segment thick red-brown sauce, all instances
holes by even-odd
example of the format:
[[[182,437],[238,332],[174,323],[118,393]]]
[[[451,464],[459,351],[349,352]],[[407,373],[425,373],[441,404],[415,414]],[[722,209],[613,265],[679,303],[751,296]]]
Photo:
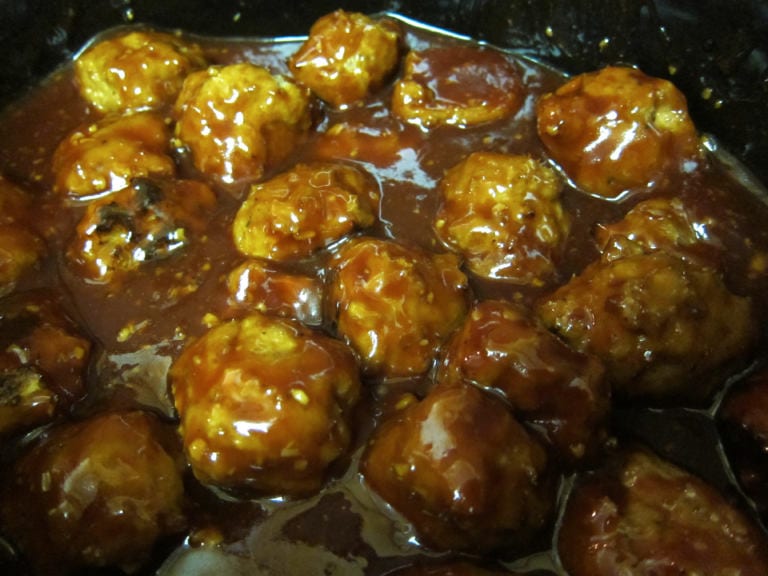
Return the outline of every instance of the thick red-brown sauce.
[[[83,209],[52,193],[51,157],[57,144],[76,126],[95,120],[73,86],[71,67],[64,68],[18,103],[10,107],[0,119],[0,172],[34,193],[38,203],[35,225],[48,241],[49,255],[36,274],[23,278],[16,291],[46,286],[64,294],[68,310],[86,328],[97,348],[88,383],[90,393],[79,410],[80,414],[107,406],[145,405],[173,418],[173,409],[166,387],[166,370],[188,341],[202,334],[213,321],[234,313],[227,302],[226,275],[242,261],[231,239],[231,225],[242,198],[237,192],[218,190],[218,207],[204,235],[171,259],[145,265],[138,274],[127,274],[118,285],[87,284],[69,268],[62,254]],[[163,549],[157,564],[177,544],[179,555],[197,539],[206,539],[198,530],[216,529],[222,533],[226,550],[272,567],[310,565],[317,574],[323,562],[343,573],[382,574],[422,553],[403,526],[389,520],[386,506],[366,489],[357,475],[354,453],[331,468],[334,481],[314,499],[294,501],[240,501],[211,492],[189,479],[191,543],[172,542]],[[394,159],[387,150],[356,159],[376,175],[382,188],[380,222],[365,234],[409,241],[434,251],[445,251],[433,234],[432,219],[437,207],[436,186],[443,174],[471,151],[486,150],[547,156],[536,135],[534,104],[538,96],[561,85],[563,76],[547,67],[509,55],[521,70],[527,92],[522,108],[513,118],[475,127],[440,127],[427,131],[396,121],[388,111],[391,85],[364,106],[342,111],[324,110],[313,137],[271,175],[296,162],[330,158],[334,146],[323,146],[325,130],[336,123],[365,124],[373,137],[392,128],[406,144]],[[705,168],[669,185],[698,212],[717,215],[719,237],[724,238],[727,280],[732,291],[753,296],[762,318],[765,314],[766,274],[749,276],[748,248],[768,251],[768,210],[763,199],[743,186],[713,154]],[[640,197],[622,202],[599,200],[566,185],[562,200],[572,220],[572,229],[555,283],[536,288],[470,277],[474,298],[499,298],[526,303],[569,278],[598,256],[591,233],[596,223],[617,221]],[[248,60],[285,74],[287,60],[300,43],[196,38],[212,65]],[[424,390],[424,380],[388,383],[369,381],[354,427],[359,448],[397,390]],[[460,41],[405,25],[408,46],[449,45]],[[282,268],[323,278],[326,251],[315,257]],[[545,541],[540,552],[520,561],[519,567],[556,569]],[[182,176],[199,177],[182,156]],[[233,561],[229,567],[238,570],[247,564]]]

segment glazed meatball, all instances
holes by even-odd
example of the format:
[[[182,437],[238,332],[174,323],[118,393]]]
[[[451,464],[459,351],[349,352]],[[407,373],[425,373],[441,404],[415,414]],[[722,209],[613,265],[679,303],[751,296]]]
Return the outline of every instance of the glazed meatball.
[[[170,131],[162,116],[153,112],[142,112],[122,117],[109,117],[99,122],[75,131],[61,142],[55,152],[52,165],[55,178],[54,190],[73,199],[87,198],[125,188],[133,178],[146,177],[172,177],[175,173],[175,164],[169,153]]]
[[[422,544],[437,550],[488,552],[498,548],[524,550],[548,519],[554,503],[548,478],[546,452],[513,417],[502,402],[473,386],[436,387],[421,401],[409,405],[377,429],[363,457],[361,470],[369,486],[409,521]]]
[[[399,57],[399,33],[394,22],[385,20],[377,22],[362,14],[339,10],[318,19],[310,29],[309,37],[289,61],[291,71],[297,80],[308,87],[322,99],[335,107],[344,107],[364,99],[368,94],[382,86],[397,66]]]
[[[273,167],[287,156],[307,133],[311,123],[310,102],[307,92],[285,76],[271,74],[267,69],[248,63],[239,63],[220,67],[213,67],[192,73],[185,80],[175,106],[177,118],[176,135],[190,151],[197,169],[227,185],[246,179],[259,179],[266,169]]]
[[[279,271],[258,260],[248,260],[231,271],[226,280],[231,300],[237,305],[264,313],[298,319],[302,324],[320,326],[323,318],[323,285],[318,279],[298,274],[293,274]]]
[[[304,495],[320,489],[330,464],[344,454],[350,443],[349,417],[359,395],[359,379],[354,356],[343,343],[282,319],[255,314],[218,325],[185,349],[171,369],[170,377],[187,458],[196,476],[204,483],[235,491],[282,495]]]
[[[717,574],[762,575],[768,573],[768,541],[760,529],[712,487],[698,478],[644,450],[634,450],[622,454],[597,473],[577,483],[568,501],[558,537],[558,552],[566,571],[572,576],[594,576],[624,574],[650,575],[667,574]]]
[[[403,78],[396,83],[392,99],[392,112],[404,121],[426,128],[447,125],[463,127],[481,124],[513,116],[522,105],[524,93],[522,81],[518,69],[498,51],[469,46],[451,46],[409,52],[406,58]]]
[[[539,303],[537,312],[545,324],[578,350],[598,356],[606,363],[608,377],[617,396],[664,402],[700,402],[708,398],[733,365],[747,355],[754,342],[757,331],[752,300],[732,294],[713,270],[696,266],[664,253],[619,258],[613,261],[592,263],[578,276]]]
[[[554,274],[557,262],[570,227],[570,222],[559,201],[561,186],[559,178],[553,170],[530,157],[483,152],[476,152],[449,170],[440,183],[441,203],[435,219],[435,230],[439,238],[449,247],[461,253],[471,271],[483,277],[505,279],[537,285],[541,285]]]
[[[432,254],[387,240],[361,238],[345,244],[335,256],[331,264],[333,278],[330,290],[331,316],[336,322],[338,332],[358,353],[367,373],[383,377],[417,375],[428,370],[439,348],[464,317],[467,306],[467,278],[459,269],[457,258],[451,254]]]
[[[376,221],[380,194],[378,186],[373,177],[362,169],[351,165],[330,163],[298,164],[266,182],[254,185],[236,215],[233,225],[233,234],[236,247],[245,255],[279,261],[310,256],[314,252],[339,240],[357,228],[368,228]]]
[[[553,92],[542,97],[537,104],[537,128],[541,140],[553,158],[576,184],[588,193],[601,197],[613,198],[661,184],[670,174],[684,170],[684,163],[698,157],[698,140],[695,127],[688,113],[685,97],[668,81],[647,76],[634,68],[609,67],[602,70],[577,76]]]
[[[543,431],[546,441],[555,447],[560,462],[572,464],[583,459],[592,460],[599,454],[606,437],[606,427],[609,408],[609,388],[603,377],[604,370],[600,362],[571,349],[513,305],[499,301],[485,301],[476,305],[467,316],[463,326],[448,344],[439,367],[438,382],[444,384],[469,383],[498,394],[505,399],[519,419]]]
[[[74,66],[76,80],[83,98],[98,110],[105,113],[118,113],[162,106],[173,103],[187,74],[205,65],[202,52],[198,46],[186,43],[174,35],[148,31],[133,31],[121,35],[103,39],[91,46],[76,59]]]
[[[70,319],[64,311],[58,298],[45,291],[34,291],[11,295],[0,301],[0,437],[27,430],[50,421],[60,412],[65,411],[85,394],[85,375],[92,345],[74,321]]]
[[[23,274],[32,268],[45,255],[45,244],[41,238],[31,227],[31,216],[32,198],[25,192],[4,178],[0,175],[0,298],[12,291]]]
[[[135,571],[148,557],[159,540],[184,528],[182,470],[183,464],[172,429],[167,429],[152,416],[139,412],[104,413],[80,422],[63,425],[49,431],[13,465],[10,477],[6,478],[0,506],[0,516],[5,532],[13,539],[39,574],[78,574],[83,567],[119,567],[128,572]]]
[[[93,283],[108,283],[121,277],[124,273],[136,270],[145,263],[168,258],[193,241],[195,234],[202,231],[216,204],[215,195],[206,184],[190,180],[155,182],[144,179],[135,179],[130,186],[120,191],[90,203],[77,226],[74,239],[70,242],[66,255],[71,264],[84,278]]]

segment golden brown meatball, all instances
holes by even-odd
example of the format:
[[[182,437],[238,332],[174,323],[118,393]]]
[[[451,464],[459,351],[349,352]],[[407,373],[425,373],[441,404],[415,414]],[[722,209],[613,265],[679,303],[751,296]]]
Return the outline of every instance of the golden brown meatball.
[[[100,414],[87,420],[54,428],[16,462],[5,484],[0,507],[0,516],[5,531],[18,545],[39,574],[59,574],[78,573],[78,568],[113,566],[132,572],[148,558],[158,540],[183,528],[183,487],[181,475],[183,463],[171,429],[165,429],[153,416],[138,412]]]
[[[91,344],[78,327],[64,312],[58,299],[50,293],[33,291],[9,296],[0,302],[0,436],[21,432],[50,421],[59,413],[65,411],[85,394],[85,374],[89,359]]]
[[[344,344],[285,320],[255,314],[242,319],[219,324],[186,348],[171,368],[170,377],[187,457],[195,474],[202,482],[233,490],[244,490],[267,494],[295,495],[310,493],[320,488],[330,464],[344,454],[350,443],[349,417],[359,395],[359,378],[354,356]]]
[[[506,400],[518,418],[542,431],[548,443],[553,445],[561,462],[572,464],[586,458],[592,459],[599,454],[606,436],[606,427],[609,408],[609,388],[603,377],[605,371],[599,361],[571,349],[513,305],[499,301],[486,301],[478,304],[469,312],[463,326],[447,345],[439,367],[438,381],[442,385],[465,383],[476,385],[498,394]]]
[[[60,143],[55,152],[52,165],[55,177],[54,189],[59,193],[74,198],[85,198],[125,188],[133,178],[146,177],[172,177],[175,173],[175,164],[169,153],[170,131],[162,116],[152,112],[142,112],[122,117],[109,117],[99,122],[75,131]]]
[[[216,204],[215,194],[208,186],[200,182],[189,180],[158,182],[136,178],[127,188],[90,203],[76,229],[76,234],[65,253],[71,264],[90,282],[107,283],[119,278],[123,273],[134,271],[145,263],[167,258],[189,244],[204,227]]]
[[[457,258],[451,254],[431,254],[390,241],[362,238],[345,243],[331,262],[334,278],[329,292],[338,332],[358,353],[367,372],[374,375],[387,376],[419,375],[428,370],[441,344],[461,322],[466,312],[467,277],[459,270]]]
[[[740,360],[751,348],[757,332],[751,299],[732,294],[713,270],[696,266],[662,252],[617,259],[613,261],[593,263],[578,276],[539,303],[537,312],[546,325],[578,350],[598,356],[606,363],[608,377],[617,395],[624,397],[640,397],[656,401],[703,401],[722,383],[730,363]]]
[[[11,292],[22,275],[29,270],[45,255],[45,244],[38,234],[31,229],[31,216],[32,198],[25,192],[0,175],[0,297]]]
[[[541,285],[554,274],[557,261],[570,228],[570,222],[559,201],[561,183],[555,172],[531,157],[482,152],[475,152],[449,170],[440,183],[441,203],[435,219],[435,232],[444,243],[462,254],[471,271],[481,276]]]
[[[616,198],[626,193],[661,184],[668,175],[682,170],[684,162],[698,156],[698,142],[696,130],[688,113],[685,97],[668,81],[647,76],[634,68],[609,67],[598,71],[577,76],[553,92],[542,97],[537,104],[537,124],[539,136],[553,158],[576,184],[588,193],[601,197]]]
[[[568,501],[558,540],[558,552],[564,566],[570,576],[594,576],[624,574],[648,575],[697,574],[756,576],[768,573],[768,541],[760,529],[713,488],[698,478],[646,451],[633,450],[622,454],[595,475],[578,482]]]
[[[521,552],[549,518],[554,502],[547,476],[545,451],[513,417],[501,401],[470,385],[436,387],[421,401],[409,405],[377,429],[363,457],[362,472],[369,486],[412,523],[419,540],[432,549],[480,552],[491,551],[501,546]]]
[[[396,83],[392,101],[392,111],[398,117],[408,122],[427,128],[443,125],[452,125],[463,127],[481,124],[509,117],[517,112],[523,101],[523,86],[518,69],[498,51],[479,47],[451,46],[409,52],[406,57],[404,77]]]
[[[146,108],[156,108],[174,102],[184,79],[192,70],[203,67],[205,63],[201,49],[193,44],[188,44],[173,35],[149,31],[133,31],[121,35],[103,39],[92,45],[75,60],[75,77],[83,97],[98,110],[105,113],[133,111]]]
[[[290,68],[295,78],[332,106],[343,107],[364,99],[367,95],[381,86],[398,65],[399,49],[399,33],[394,22],[384,20],[377,22],[363,14],[338,10],[318,19],[310,29],[309,37],[289,61]]]
[[[194,163],[198,170],[226,184],[232,184],[244,179],[256,179],[261,177],[266,169],[273,167],[290,153],[311,127],[309,94],[286,77],[272,74],[266,69],[249,63],[239,63],[220,67],[213,67],[193,73],[186,78],[176,103],[177,124],[176,135],[191,151]]]
[[[243,254],[277,261],[304,257],[339,240],[357,228],[368,228],[376,221],[380,194],[377,183],[366,171],[351,165],[330,163],[298,164],[266,182],[254,185],[236,215],[233,225],[233,234],[236,247]]]

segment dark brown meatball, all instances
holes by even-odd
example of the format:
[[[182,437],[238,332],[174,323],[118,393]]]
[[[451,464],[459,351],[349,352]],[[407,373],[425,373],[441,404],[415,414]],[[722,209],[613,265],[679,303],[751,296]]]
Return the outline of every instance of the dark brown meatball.
[[[0,297],[12,291],[23,274],[30,270],[45,255],[45,244],[38,234],[31,227],[31,217],[32,199],[27,193],[0,175]]]
[[[218,325],[187,347],[171,368],[170,378],[186,453],[195,475],[203,482],[235,491],[285,495],[308,494],[320,488],[330,464],[344,454],[350,443],[349,417],[359,395],[358,371],[352,352],[342,343],[285,320],[256,314]]]
[[[698,157],[698,142],[696,130],[688,113],[685,97],[668,81],[648,76],[633,68],[610,67],[576,76],[554,92],[543,96],[537,104],[537,125],[540,138],[552,157],[576,184],[589,193],[600,197],[613,198],[661,184],[671,174],[684,170],[684,162]]]
[[[462,551],[485,552],[500,548],[521,552],[550,517],[554,502],[547,471],[547,458],[543,447],[516,421],[502,401],[471,385],[435,387],[422,401],[409,404],[377,429],[363,457],[361,470],[369,486],[409,521],[423,544],[433,549]]]
[[[460,252],[472,272],[484,277],[506,279],[540,286],[552,277],[570,227],[570,222],[559,201],[561,181],[554,171],[531,157],[484,152],[475,152],[449,170],[440,183],[441,204],[435,218],[435,230],[438,236],[447,246]]]
[[[558,551],[562,563],[570,576],[594,576],[624,574],[655,576],[659,575],[698,574],[756,576],[768,573],[768,539],[748,517],[733,506],[713,488],[698,478],[648,452],[633,450],[617,458],[597,473],[578,482],[568,500],[557,541]]]
[[[351,165],[336,163],[298,164],[268,181],[253,186],[248,196],[237,212],[233,225],[233,234],[236,247],[244,255],[280,261],[305,257],[339,240],[356,229],[369,227],[376,221],[380,196],[378,184],[365,170]]]
[[[149,556],[158,540],[182,529],[184,525],[182,471],[183,463],[171,428],[166,428],[150,415],[139,412],[102,414],[81,422],[60,426],[50,430],[13,465],[10,477],[6,477],[0,501],[0,517],[5,531],[20,548],[38,574],[60,574],[77,573],[81,567],[115,566],[129,572],[139,567]]]
[[[499,394],[506,400],[518,418],[542,431],[547,441],[554,446],[561,462],[571,464],[583,459],[591,460],[599,454],[606,436],[606,426],[609,407],[609,388],[603,377],[604,369],[599,361],[571,349],[514,305],[499,301],[486,301],[478,304],[469,312],[463,326],[447,345],[439,367],[438,380],[441,384],[470,383]]]
[[[60,412],[64,412],[85,394],[85,375],[90,355],[91,343],[77,326],[64,312],[58,299],[50,293],[40,291],[15,294],[0,300],[0,436],[21,432],[50,421]]]
[[[296,79],[334,107],[344,107],[364,99],[368,94],[382,86],[398,64],[399,54],[399,33],[394,21],[382,20],[377,22],[363,14],[338,10],[322,17],[312,25],[308,38],[289,61],[291,71]]]
[[[442,344],[463,319],[467,306],[467,278],[459,269],[458,259],[453,254],[432,254],[391,241],[368,238],[352,240],[341,248],[331,263],[333,278],[330,289],[331,313],[340,335],[358,352],[365,370],[371,374],[385,376],[402,376],[423,374],[428,370]]]
[[[605,362],[609,379],[617,396],[664,402],[703,402],[724,380],[724,376],[747,355],[754,343],[757,332],[756,320],[751,299],[732,294],[712,269],[699,267],[663,253],[655,253],[593,263],[578,276],[539,303],[536,311],[546,325],[578,350],[595,355]]]
[[[403,78],[396,83],[392,99],[392,112],[399,118],[425,128],[447,125],[463,127],[481,124],[509,117],[517,112],[523,101],[523,86],[518,69],[498,51],[468,46],[453,46],[411,51],[406,57]]]

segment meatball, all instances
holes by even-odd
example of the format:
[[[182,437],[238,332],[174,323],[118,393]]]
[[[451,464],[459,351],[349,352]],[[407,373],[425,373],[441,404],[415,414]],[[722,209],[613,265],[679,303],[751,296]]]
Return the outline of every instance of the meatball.
[[[350,443],[349,417],[359,395],[359,378],[354,356],[343,343],[284,320],[257,314],[218,325],[185,349],[171,368],[170,377],[186,453],[195,475],[204,483],[235,491],[285,495],[304,495],[320,489],[330,464],[344,454]]]
[[[592,460],[598,455],[606,438],[606,427],[609,408],[609,388],[603,377],[604,369],[599,361],[571,349],[512,304],[499,301],[486,301],[478,304],[468,314],[463,326],[448,344],[439,367],[438,380],[441,384],[471,383],[498,394],[506,400],[518,418],[542,431],[548,443],[555,447],[559,461],[571,464],[583,459]]]
[[[617,396],[663,402],[700,402],[708,398],[731,368],[747,355],[754,342],[757,330],[752,300],[732,294],[713,270],[696,266],[664,253],[626,257],[608,262],[593,263],[578,276],[539,303],[537,309],[545,325],[556,332],[577,350],[598,356],[606,363],[608,377]]]
[[[333,106],[342,108],[364,99],[368,94],[382,86],[398,65],[399,53],[399,32],[394,22],[384,20],[377,22],[362,14],[338,10],[321,18],[312,25],[308,38],[290,60],[289,65],[294,77],[309,88],[322,99]]]
[[[54,191],[75,199],[87,198],[125,188],[133,178],[146,177],[172,177],[175,173],[175,164],[169,153],[170,131],[162,116],[153,112],[142,112],[122,117],[111,116],[99,122],[75,131],[61,142],[54,153],[52,165],[55,178]]]
[[[167,429],[151,416],[140,411],[97,415],[86,420],[57,427],[51,430],[13,465],[10,476],[6,478],[0,502],[0,516],[5,531],[16,543],[39,574],[59,574],[80,573],[78,568],[116,566],[132,572],[147,559],[158,540],[184,528],[182,471],[183,463],[171,429]]]
[[[0,297],[9,293],[16,287],[17,281],[45,255],[45,244],[38,234],[31,229],[31,209],[32,199],[22,190],[4,178],[0,175]]]
[[[570,228],[570,222],[559,201],[561,182],[554,171],[530,157],[483,152],[475,152],[449,170],[440,183],[441,203],[435,219],[435,230],[439,238],[449,247],[461,253],[471,271],[483,277],[504,279],[541,285],[555,273],[555,266]]]
[[[259,179],[264,172],[286,158],[308,131],[311,123],[309,94],[285,76],[271,74],[267,69],[248,63],[238,63],[220,67],[213,67],[192,73],[185,80],[175,106],[177,116],[176,135],[191,152],[196,169],[226,184],[233,184],[245,179]]]
[[[282,272],[269,266],[261,260],[247,260],[230,272],[227,278],[227,284],[231,300],[237,305],[256,310],[263,313],[298,319],[302,324],[319,326],[323,323],[323,287],[320,280],[307,276]]]
[[[266,182],[254,185],[236,215],[233,225],[233,233],[235,244],[239,251],[248,256],[264,258],[278,261],[309,256],[314,252],[339,240],[357,228],[370,227],[376,220],[380,193],[376,181],[364,170],[351,165],[330,163],[298,164]]]
[[[173,103],[187,74],[205,65],[201,49],[196,45],[186,43],[176,36],[152,31],[134,31],[103,39],[92,45],[74,61],[75,78],[83,98],[98,110],[105,113],[118,113],[148,108],[154,108]]]
[[[537,129],[541,140],[553,158],[580,188],[598,197],[617,198],[625,194],[661,184],[672,174],[683,170],[685,162],[695,159],[699,155],[696,129],[688,113],[685,97],[668,81],[647,76],[637,69],[623,67],[609,67],[599,71],[583,74],[575,77],[552,93],[542,96],[537,105]]]
[[[190,180],[155,182],[144,179],[135,179],[130,186],[120,191],[90,203],[77,226],[74,239],[70,242],[66,254],[69,261],[84,278],[93,283],[108,283],[118,278],[124,273],[136,270],[144,263],[167,258],[189,244],[197,233],[202,231],[216,203],[215,195],[206,184]]]
[[[21,432],[50,421],[60,412],[65,411],[85,394],[85,375],[92,345],[74,321],[66,315],[58,298],[45,291],[34,291],[11,295],[0,301],[0,436]]]
[[[487,552],[503,547],[507,550],[523,551],[550,517],[554,502],[547,470],[547,458],[544,450],[514,418],[501,401],[473,386],[435,387],[422,401],[412,403],[377,428],[363,457],[361,471],[370,487],[409,521],[422,544],[437,550]]]
[[[334,257],[331,266],[333,277],[330,289],[331,315],[336,322],[338,332],[358,353],[367,373],[383,377],[418,375],[428,370],[440,346],[461,322],[467,310],[467,277],[460,271],[458,259],[453,254],[432,254],[387,240],[361,238],[345,244]]]
[[[392,112],[404,121],[428,128],[444,125],[464,127],[481,124],[513,116],[521,107],[524,96],[524,89],[518,68],[499,52],[481,47],[451,46],[409,52],[405,60],[404,77],[396,83],[392,99]]]
[[[768,573],[768,541],[760,529],[712,487],[698,478],[644,450],[633,450],[622,454],[596,474],[577,483],[568,501],[557,540],[558,552],[563,565],[570,576],[593,576],[623,574],[651,575],[666,574],[717,574],[762,575]]]

